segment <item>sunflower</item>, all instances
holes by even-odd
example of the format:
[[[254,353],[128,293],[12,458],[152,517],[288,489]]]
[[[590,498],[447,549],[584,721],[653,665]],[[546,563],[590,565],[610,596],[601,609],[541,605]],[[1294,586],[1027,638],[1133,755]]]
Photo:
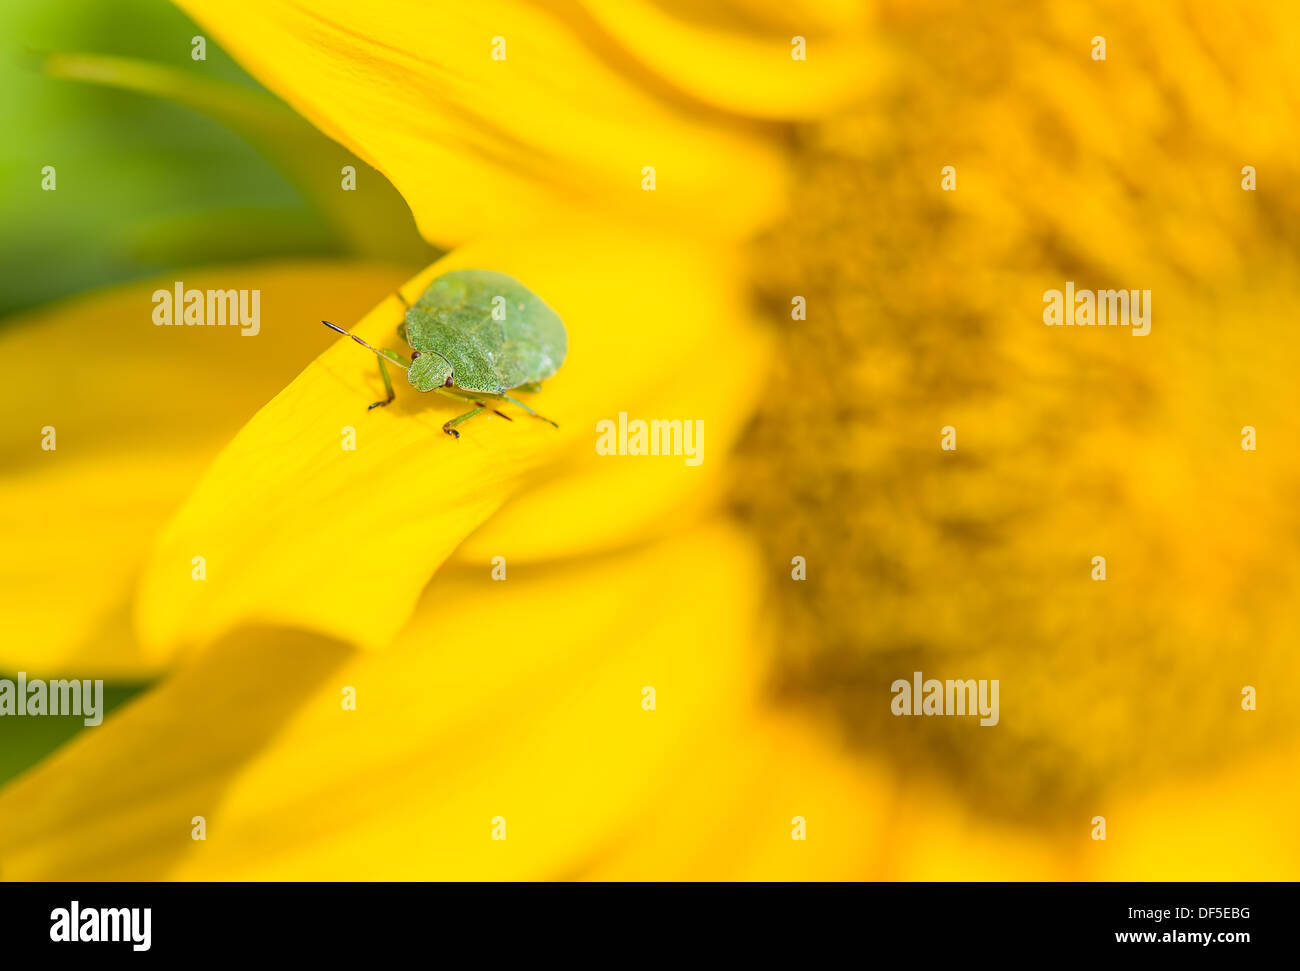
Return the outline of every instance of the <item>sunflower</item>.
[[[1224,396],[1283,443],[1296,429],[1279,375],[1296,351],[1281,322],[1296,280],[1280,223],[1240,207],[1268,203],[1214,188],[1229,133],[1196,126],[1258,77],[1221,78],[1244,41],[1181,4],[1150,15],[1098,4],[1112,31],[1110,74],[1088,75],[1091,25],[1042,9],[1017,17],[930,6],[487,2],[456,10],[417,4],[190,0],[179,4],[265,86],[391,181],[442,258],[408,280],[392,266],[304,263],[185,273],[186,286],[262,288],[266,313],[259,338],[138,325],[155,281],[44,310],[0,335],[8,380],[7,532],[26,553],[7,565],[8,667],[38,674],[160,675],[153,688],[0,791],[0,875],[22,879],[942,878],[1234,877],[1295,875],[1295,718],[1286,712],[1295,626],[1277,607],[1298,579],[1274,546],[1298,534],[1275,492],[1295,483],[1292,460],[1232,451],[1204,431]],[[374,362],[347,340],[332,344],[290,382],[306,326],[329,317],[376,345],[391,344],[403,303],[444,272],[473,267],[509,272],[545,298],[567,322],[571,357],[535,402],[561,426],[483,418],[457,443],[440,434],[453,409],[406,392],[381,410]],[[1032,327],[1050,283],[1134,273],[1163,294],[1200,272],[1209,281],[1177,297],[1146,348]],[[888,717],[888,682],[912,674],[1004,679],[1002,725],[916,725]],[[598,455],[591,429],[618,414],[705,422],[704,463]],[[1258,98],[1248,129],[1254,158],[1283,172],[1288,100]],[[1145,77],[1114,51],[1152,26],[1178,41],[1179,70],[1148,48]],[[1253,316],[1278,338],[1229,340],[1205,306]],[[1284,65],[1296,22],[1264,15],[1271,47],[1252,64]],[[1101,547],[1119,573],[1093,586],[1086,565]],[[35,456],[23,436],[58,427],[58,450]],[[1237,707],[1240,683],[1260,683],[1266,711]],[[1126,167],[1098,130],[1144,152]],[[955,163],[959,190],[945,199],[939,173]],[[961,435],[955,455],[937,447],[945,425]],[[1185,192],[1216,220],[1197,229]],[[1090,839],[1094,815],[1108,818],[1107,841]],[[1254,515],[1244,534],[1223,507]],[[1215,371],[1226,345],[1239,365]]]

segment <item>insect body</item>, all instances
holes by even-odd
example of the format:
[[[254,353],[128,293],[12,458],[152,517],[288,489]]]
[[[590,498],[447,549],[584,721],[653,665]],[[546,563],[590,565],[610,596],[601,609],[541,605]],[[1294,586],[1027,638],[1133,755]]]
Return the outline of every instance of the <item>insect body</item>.
[[[322,322],[376,353],[388,398],[369,407],[385,406],[396,397],[385,363],[390,362],[405,369],[408,383],[419,392],[435,392],[474,403],[475,408],[443,424],[445,433],[459,438],[458,426],[488,409],[509,420],[488,401],[511,402],[536,417],[543,417],[505,392],[516,389],[538,390],[540,382],[556,373],[567,354],[567,333],[558,315],[528,288],[506,274],[485,270],[459,270],[437,277],[414,305],[409,305],[397,332],[412,349],[409,361],[393,351],[374,347],[328,321]]]

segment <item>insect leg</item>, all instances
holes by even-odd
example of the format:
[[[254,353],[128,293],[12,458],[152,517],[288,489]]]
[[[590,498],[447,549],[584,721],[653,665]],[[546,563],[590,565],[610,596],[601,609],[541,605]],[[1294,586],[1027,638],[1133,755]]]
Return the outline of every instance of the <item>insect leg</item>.
[[[446,396],[464,400],[471,401],[482,409],[487,409],[491,406],[480,397],[472,394],[467,393],[455,388],[438,388],[434,390]],[[509,416],[492,407],[492,412],[508,421],[514,421]]]
[[[457,426],[471,419],[484,411],[484,407],[476,407],[461,415],[446,422],[443,427],[443,431],[447,434],[455,438],[459,438],[460,434],[456,429]]]
[[[506,394],[500,396],[505,400],[519,407],[534,417],[547,422],[558,429],[558,424],[552,420],[539,414],[527,405],[520,401]]]
[[[378,357],[378,364],[387,395],[386,400],[374,402],[368,406],[368,410],[384,406],[392,402],[395,398],[395,392],[383,357]]]

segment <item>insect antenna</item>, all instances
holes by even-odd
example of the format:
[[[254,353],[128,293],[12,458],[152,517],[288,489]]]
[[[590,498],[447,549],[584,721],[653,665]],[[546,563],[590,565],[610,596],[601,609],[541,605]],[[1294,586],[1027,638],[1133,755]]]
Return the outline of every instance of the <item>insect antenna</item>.
[[[409,368],[409,364],[394,352],[374,347],[358,336],[326,320],[321,320],[323,324],[335,331],[349,337],[381,358],[396,364],[404,368]]]

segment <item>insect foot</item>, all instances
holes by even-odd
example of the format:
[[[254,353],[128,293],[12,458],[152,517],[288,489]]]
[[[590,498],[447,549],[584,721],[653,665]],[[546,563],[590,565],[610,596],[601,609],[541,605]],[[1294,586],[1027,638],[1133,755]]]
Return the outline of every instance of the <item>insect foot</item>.
[[[443,432],[458,440],[461,434],[452,426],[452,422],[450,421],[444,423]]]

